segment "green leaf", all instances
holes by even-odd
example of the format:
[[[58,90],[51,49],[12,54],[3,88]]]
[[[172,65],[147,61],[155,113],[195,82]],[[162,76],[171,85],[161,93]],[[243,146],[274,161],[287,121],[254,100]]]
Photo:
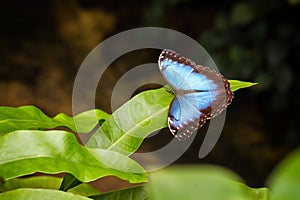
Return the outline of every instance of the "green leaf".
[[[3,191],[16,190],[14,189],[23,188],[31,188],[50,189],[58,189],[60,184],[61,184],[62,180],[61,178],[48,176],[34,176],[36,177],[23,178],[19,178],[11,179],[7,181],[4,182],[3,187]]]
[[[62,178],[49,176],[36,176],[32,177],[24,178],[19,178],[11,179],[5,182],[4,183],[2,192],[13,190],[21,188],[33,188],[46,189],[50,189],[57,190],[62,182]],[[98,195],[100,194],[100,192],[96,190],[91,186],[88,184],[84,183],[80,185],[73,188],[67,191],[69,192],[83,196],[87,196]]]
[[[143,200],[150,199],[149,196],[149,192],[147,187],[145,186],[136,186],[138,187],[134,187],[116,191],[105,193],[95,196],[91,196],[89,197],[95,200]]]
[[[145,137],[151,133],[167,126],[167,115],[170,103],[174,95],[164,87],[159,89],[146,91],[137,95],[127,102],[113,113],[92,136],[86,145],[88,147],[94,147],[116,151],[125,155],[129,155],[137,150]]]
[[[102,177],[112,175],[128,181],[134,183],[147,181],[143,168],[130,158],[112,151],[106,150],[99,150],[103,155],[105,151],[105,156],[100,155],[96,157],[91,154],[88,149],[80,145],[73,134],[63,131],[15,131],[0,137],[1,156],[0,157],[0,176],[5,180],[30,174],[37,172],[41,172],[49,174],[54,174],[63,172],[70,173],[79,180],[83,182],[87,182],[95,180]],[[130,173],[130,168],[135,170],[139,169],[138,173]],[[98,150],[92,149],[93,155]],[[107,166],[114,166],[114,168],[110,168]],[[116,162],[117,159],[121,162]],[[123,169],[127,171],[122,171]]]
[[[270,200],[270,191],[266,188],[251,188],[242,183],[239,177],[234,173],[222,167],[211,165],[193,165],[189,166],[185,165],[186,166],[178,166],[166,168],[163,170],[152,173],[150,177],[151,180],[150,185],[151,199],[156,200],[170,199],[175,200],[195,200],[193,199],[202,200],[220,200],[218,199],[226,200],[241,199],[266,200]]]
[[[246,199],[253,200],[270,200],[270,192],[268,188],[251,188],[241,183],[240,184],[239,183],[240,187],[244,192],[246,194],[244,195],[248,198]]]
[[[101,161],[108,167],[111,169],[115,169],[115,170],[130,174],[140,174],[145,173],[145,170],[138,164],[133,160],[126,156],[117,152],[109,150],[96,148],[88,148],[89,152],[96,158]]]
[[[181,166],[166,168],[162,170],[152,173],[150,177],[151,181],[150,183],[151,193],[151,197],[155,200],[164,200],[168,199],[177,200],[196,200],[219,200],[248,199],[244,190],[241,188],[240,183],[236,182],[241,180],[234,174],[230,171],[220,167],[207,165],[200,166]]]
[[[174,96],[167,87],[164,87],[159,89],[146,91],[139,94],[134,97],[122,106],[111,115],[93,135],[86,144],[87,147],[94,147],[112,150],[119,152],[125,155],[129,155],[136,151],[145,137],[146,137],[151,133],[167,126],[167,117],[169,106]],[[231,86],[231,90],[235,91],[239,89],[249,87],[255,85],[256,83],[245,82],[234,80],[229,80]]]
[[[90,185],[87,183],[83,183],[79,185],[70,189],[69,191],[68,189],[68,192],[79,195],[89,197],[87,196],[99,195],[100,193],[99,191],[95,189]]]
[[[39,109],[33,106],[24,106],[16,108],[1,106],[0,109],[0,136],[13,131],[20,130],[29,130],[50,129],[58,127],[65,127],[75,132],[79,132],[88,133],[97,125],[98,121],[102,119],[106,120],[110,115],[100,110],[92,110],[81,113],[75,116],[74,118],[62,113],[57,115],[53,118],[51,118],[46,115]],[[74,120],[79,125],[75,127]]]
[[[92,200],[89,198],[85,197],[66,192],[58,191],[59,190],[43,189],[38,189],[22,188],[24,189],[19,189],[6,192],[2,193],[0,193],[0,199],[3,200],[11,200],[15,199],[26,200],[41,200],[39,199],[48,200],[54,200],[52,199],[59,200]]]
[[[250,87],[255,85],[259,83],[246,82],[235,80],[228,80],[230,84],[230,88],[232,92],[233,90],[233,92],[240,89]]]
[[[74,121],[71,121],[76,123],[76,129],[72,131],[76,132],[83,133],[88,133],[93,130],[98,123],[107,120],[110,116],[111,115],[103,111],[98,109],[93,109],[95,110],[90,110],[80,113],[73,117]],[[57,120],[57,116],[53,119]]]
[[[279,200],[284,199],[288,199],[299,200],[300,198],[300,189],[299,191],[300,183],[300,148],[299,148],[290,154],[275,168],[267,182],[272,192],[272,199]]]

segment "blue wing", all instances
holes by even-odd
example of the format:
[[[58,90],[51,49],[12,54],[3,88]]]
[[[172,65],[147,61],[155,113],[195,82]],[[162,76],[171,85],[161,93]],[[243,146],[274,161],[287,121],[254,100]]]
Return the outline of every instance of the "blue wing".
[[[170,50],[163,50],[159,58],[159,67],[165,79],[172,88],[176,97],[173,100],[170,106],[168,118],[168,125],[171,132],[179,139],[185,139],[197,131],[199,127],[203,126],[207,120],[217,115],[232,102],[233,94],[230,90],[229,82],[219,73],[207,67],[197,65],[191,60],[181,56],[175,52]]]

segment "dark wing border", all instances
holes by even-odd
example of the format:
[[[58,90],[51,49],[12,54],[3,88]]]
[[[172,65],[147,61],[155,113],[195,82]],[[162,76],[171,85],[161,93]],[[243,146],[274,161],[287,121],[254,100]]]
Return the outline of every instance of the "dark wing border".
[[[166,59],[170,59],[176,61],[180,64],[189,65],[194,69],[193,73],[199,73],[206,76],[209,80],[213,80],[217,87],[214,91],[219,93],[215,100],[214,100],[210,106],[199,111],[203,114],[200,117],[194,120],[192,119],[186,123],[185,123],[180,127],[175,127],[170,124],[171,117],[170,114],[170,109],[169,107],[168,125],[171,132],[174,136],[180,140],[184,140],[189,137],[205,124],[207,120],[212,118],[218,115],[231,103],[234,96],[232,91],[230,89],[230,84],[226,78],[221,74],[213,69],[200,65],[196,65],[196,63],[190,59],[184,57],[172,50],[164,49],[161,53],[159,57],[158,62],[161,69],[161,62]],[[165,79],[169,84],[173,86],[168,80],[162,72]],[[170,105],[171,108],[174,98]]]

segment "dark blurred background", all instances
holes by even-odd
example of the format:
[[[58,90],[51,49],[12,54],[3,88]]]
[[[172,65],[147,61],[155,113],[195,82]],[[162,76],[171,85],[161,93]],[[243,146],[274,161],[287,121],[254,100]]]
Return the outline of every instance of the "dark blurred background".
[[[98,44],[105,39],[117,33],[133,28],[148,26],[157,26],[177,30],[200,42],[215,61],[220,71],[229,79],[258,82],[259,86],[235,92],[235,97],[227,112],[225,127],[220,139],[211,153],[204,159],[200,160],[197,156],[203,134],[199,133],[198,139],[191,147],[176,163],[215,163],[229,168],[239,174],[250,186],[261,187],[274,166],[289,152],[300,145],[299,123],[300,99],[299,90],[300,86],[297,82],[300,60],[300,39],[299,22],[300,0],[240,0],[213,1],[181,0],[150,1],[84,0],[70,0],[62,1],[56,0],[32,1],[5,0],[0,2],[0,59],[0,105],[17,106],[34,104],[51,116],[61,112],[72,114],[71,103],[73,82],[77,71],[86,55]],[[105,74],[103,87],[98,90],[97,106],[110,113],[110,95],[116,81],[129,69],[136,65],[157,61],[158,50],[141,50],[124,56],[110,67]],[[157,146],[154,139],[141,147],[146,149]],[[171,137],[167,129],[161,137]],[[106,182],[115,184],[115,179]]]

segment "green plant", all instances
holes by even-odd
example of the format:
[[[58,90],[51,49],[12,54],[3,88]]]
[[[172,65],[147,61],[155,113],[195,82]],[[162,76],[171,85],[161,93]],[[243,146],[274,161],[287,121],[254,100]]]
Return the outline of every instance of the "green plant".
[[[173,96],[165,87],[156,90],[151,90],[138,94],[111,115],[97,109],[84,112],[72,117],[61,113],[52,118],[46,115],[35,106],[25,106],[16,108],[6,107],[0,107],[0,176],[2,180],[0,184],[0,199],[56,199],[189,199],[227,199],[268,199],[270,194],[268,189],[264,188],[258,189],[249,188],[233,173],[220,167],[212,166],[199,166],[173,167],[150,174],[151,182],[146,184],[148,174],[139,164],[128,156],[138,149],[145,137],[154,131],[166,127],[166,121],[168,108]],[[287,195],[299,195],[296,187],[300,179],[297,173],[300,163],[295,155],[282,163],[271,177],[269,184],[272,192],[280,197]],[[111,175],[133,183],[146,183],[143,185],[102,194],[90,186],[88,182]],[[79,144],[73,132],[88,133],[95,128],[100,121],[100,126],[89,140],[85,146]],[[230,80],[232,91],[254,85],[251,83]],[[47,174],[65,173],[64,179],[50,176],[22,177],[37,172],[41,172]],[[76,127],[74,122],[80,122],[85,126]],[[64,127],[64,130],[58,130],[57,127]],[[279,180],[285,180],[284,184]],[[298,178],[289,179],[298,176]],[[297,156],[300,152],[296,152]]]

